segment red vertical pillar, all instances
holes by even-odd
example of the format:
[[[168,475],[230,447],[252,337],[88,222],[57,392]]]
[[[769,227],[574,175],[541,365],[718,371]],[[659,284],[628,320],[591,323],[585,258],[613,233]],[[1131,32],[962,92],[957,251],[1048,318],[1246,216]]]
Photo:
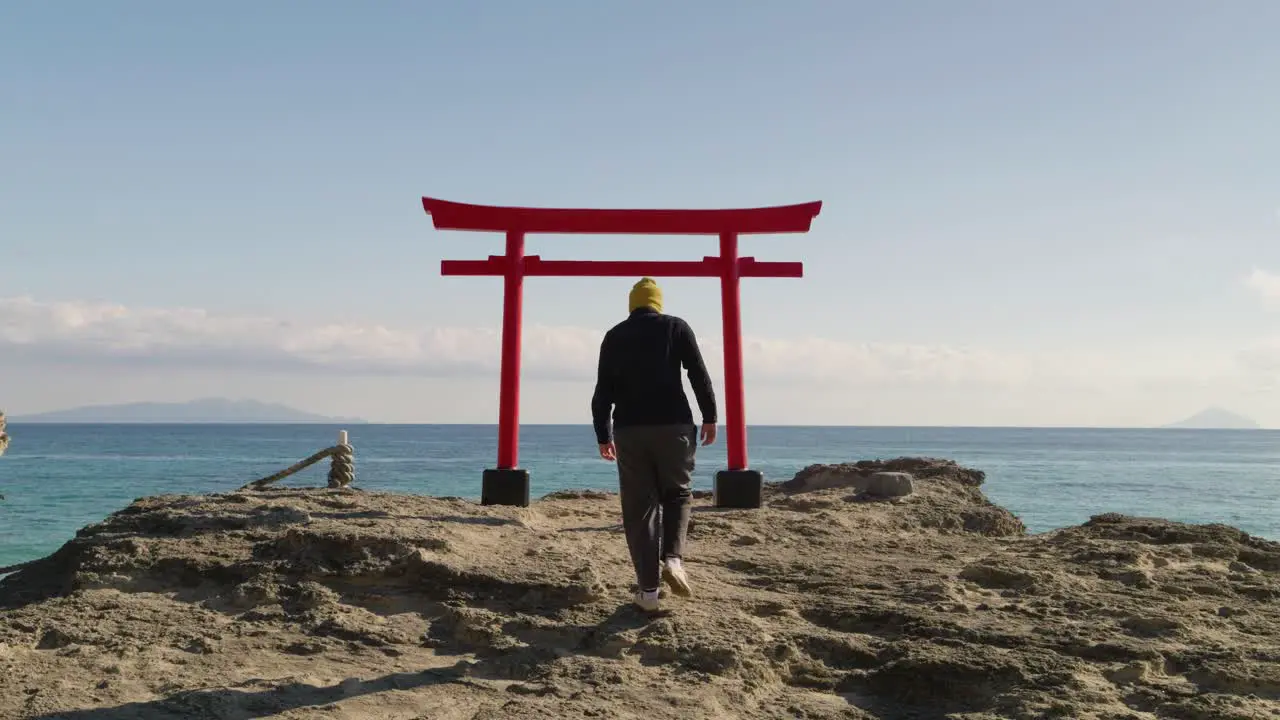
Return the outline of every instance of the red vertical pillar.
[[[519,429],[519,400],[521,361],[522,319],[522,300],[523,292],[525,240],[523,231],[507,231],[506,240],[506,270],[504,276],[504,298],[501,357],[498,455],[497,467],[501,470],[516,468],[518,463]]]
[[[725,383],[725,419],[727,438],[728,467],[730,471],[747,469],[745,407],[741,327],[740,294],[740,273],[738,247],[738,237],[736,233],[721,233],[720,238],[720,249]]]

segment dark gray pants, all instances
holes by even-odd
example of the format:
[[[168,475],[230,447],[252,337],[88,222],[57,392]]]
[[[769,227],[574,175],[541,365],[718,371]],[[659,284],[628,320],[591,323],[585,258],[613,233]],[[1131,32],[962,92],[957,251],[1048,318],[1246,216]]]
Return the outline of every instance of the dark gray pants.
[[[654,590],[659,587],[661,560],[670,557],[682,558],[690,516],[691,483],[697,445],[696,427],[692,425],[654,425],[616,428],[614,432],[624,529],[640,590]]]

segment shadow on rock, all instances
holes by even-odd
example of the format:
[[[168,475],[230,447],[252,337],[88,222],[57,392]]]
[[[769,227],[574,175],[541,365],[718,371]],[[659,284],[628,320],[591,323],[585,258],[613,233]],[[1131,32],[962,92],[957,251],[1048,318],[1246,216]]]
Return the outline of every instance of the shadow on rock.
[[[407,690],[432,685],[463,682],[464,677],[470,673],[465,662],[451,668],[413,673],[394,673],[369,681],[361,681],[353,678],[332,686],[315,686],[297,683],[257,690],[226,688],[179,692],[157,700],[130,703],[113,707],[66,711],[38,716],[32,720],[195,720],[206,718],[222,720],[248,720],[300,709],[317,709],[345,699],[392,690]]]

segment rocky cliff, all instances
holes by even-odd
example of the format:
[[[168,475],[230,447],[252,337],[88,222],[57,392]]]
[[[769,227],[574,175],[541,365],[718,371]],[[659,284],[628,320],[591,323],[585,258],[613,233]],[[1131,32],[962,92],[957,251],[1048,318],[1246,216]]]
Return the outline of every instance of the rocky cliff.
[[[1228,528],[1105,515],[1079,527],[1028,537],[1020,521],[982,496],[982,474],[945,461],[905,459],[811,468],[769,490],[761,511],[723,511],[698,498],[688,562],[697,597],[665,599],[665,614],[647,617],[627,604],[632,581],[615,495],[586,492],[557,492],[525,508],[483,507],[461,500],[337,490],[288,490],[142,499],[79,534],[57,553],[0,581],[0,717],[81,720],[292,717],[359,718],[1169,718],[1226,720],[1280,716],[1280,546]],[[883,470],[911,472],[910,494],[880,492],[872,476]]]

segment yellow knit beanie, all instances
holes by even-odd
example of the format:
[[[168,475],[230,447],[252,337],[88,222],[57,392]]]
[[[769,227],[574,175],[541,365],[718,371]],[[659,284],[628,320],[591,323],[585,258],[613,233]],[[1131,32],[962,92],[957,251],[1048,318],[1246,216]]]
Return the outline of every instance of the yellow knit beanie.
[[[644,277],[634,285],[629,294],[629,313],[639,308],[647,306],[658,312],[662,312],[663,304],[662,292],[656,281],[649,277]]]

